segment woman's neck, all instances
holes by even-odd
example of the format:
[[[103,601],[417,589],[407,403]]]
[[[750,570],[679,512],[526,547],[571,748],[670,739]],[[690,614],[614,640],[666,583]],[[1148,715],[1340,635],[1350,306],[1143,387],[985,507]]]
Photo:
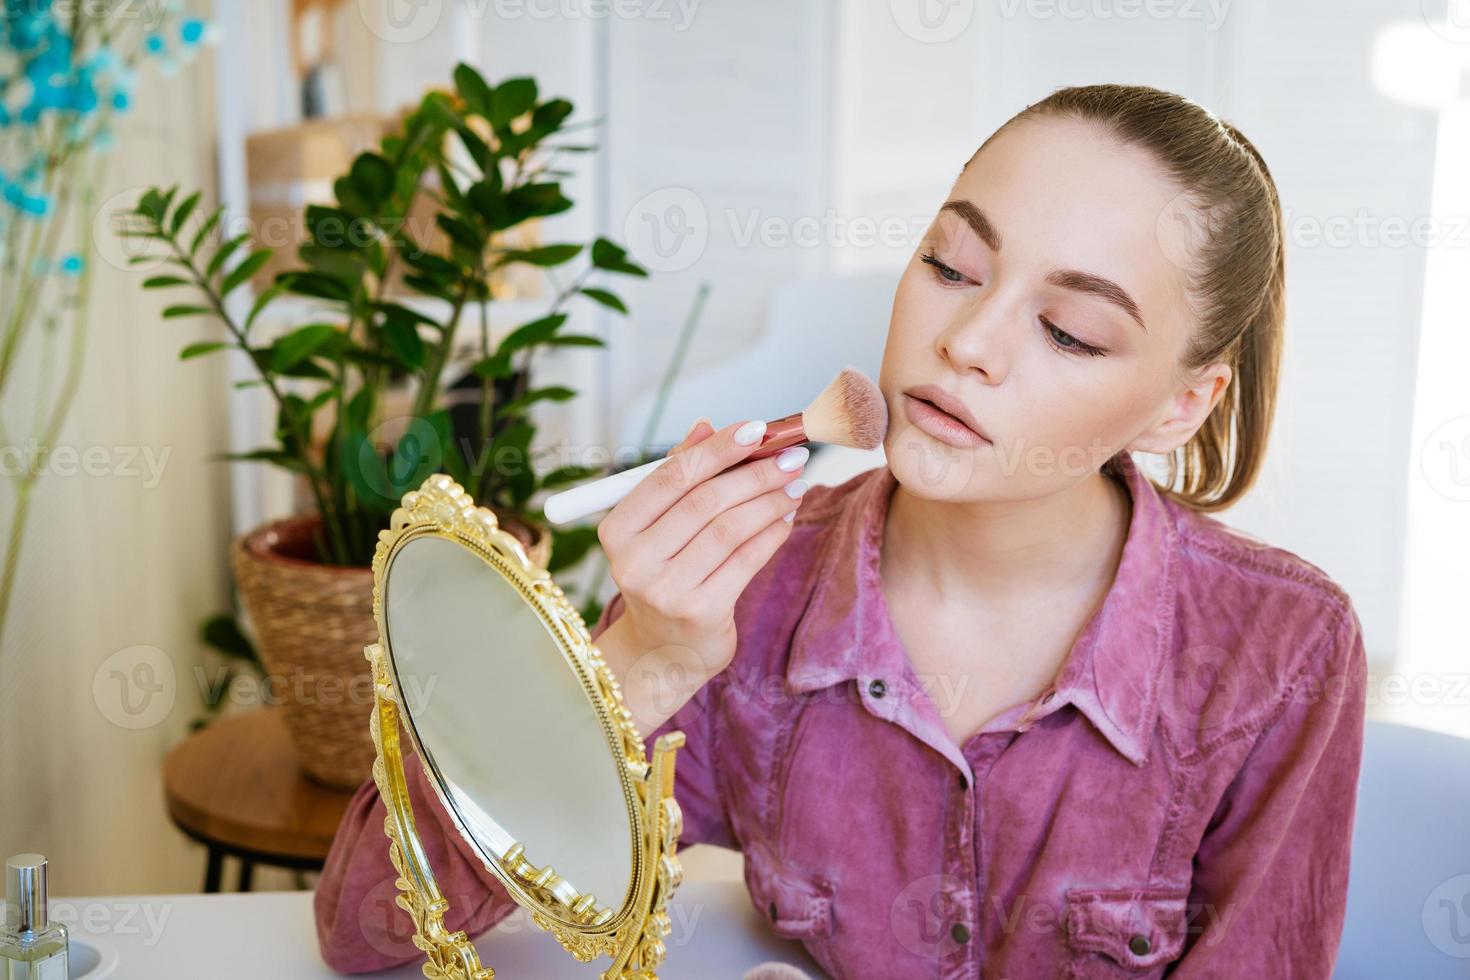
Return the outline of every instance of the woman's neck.
[[[1098,471],[1062,491],[1029,500],[957,502],[923,499],[897,485],[890,499],[882,543],[883,578],[890,583],[898,582],[949,602],[989,602],[1079,591],[1106,591],[1116,571],[1131,520],[1131,493],[1117,480]]]

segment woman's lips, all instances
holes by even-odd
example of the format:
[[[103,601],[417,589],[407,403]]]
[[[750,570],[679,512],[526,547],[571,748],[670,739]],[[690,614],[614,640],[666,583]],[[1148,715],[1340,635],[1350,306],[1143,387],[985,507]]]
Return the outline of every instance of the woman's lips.
[[[923,431],[938,440],[956,448],[977,448],[990,444],[987,440],[953,416],[939,409],[930,403],[908,394],[904,394],[904,411],[910,422]]]

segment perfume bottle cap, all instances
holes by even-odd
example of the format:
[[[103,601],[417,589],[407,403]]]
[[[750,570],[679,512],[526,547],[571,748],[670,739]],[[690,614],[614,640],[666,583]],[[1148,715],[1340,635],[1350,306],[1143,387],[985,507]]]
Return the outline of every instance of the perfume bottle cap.
[[[44,928],[48,923],[47,894],[47,859],[39,853],[22,853],[10,857],[6,862],[6,889],[5,924],[8,931],[14,933],[33,931]]]

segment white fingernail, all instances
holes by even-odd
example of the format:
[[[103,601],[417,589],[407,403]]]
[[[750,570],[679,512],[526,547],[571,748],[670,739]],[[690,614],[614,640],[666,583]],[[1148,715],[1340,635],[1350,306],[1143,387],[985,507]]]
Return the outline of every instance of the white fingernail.
[[[796,512],[792,511],[786,514],[783,518],[785,522],[789,523],[793,522]]]
[[[810,451],[806,446],[788,447],[776,456],[776,462],[779,469],[785,472],[791,472],[802,466],[809,459]]]
[[[793,499],[801,497],[809,487],[805,480],[797,479],[786,485],[785,490],[786,494]]]
[[[766,422],[762,420],[756,420],[745,423],[737,430],[734,437],[737,444],[747,446],[756,442],[764,435],[766,428]]]

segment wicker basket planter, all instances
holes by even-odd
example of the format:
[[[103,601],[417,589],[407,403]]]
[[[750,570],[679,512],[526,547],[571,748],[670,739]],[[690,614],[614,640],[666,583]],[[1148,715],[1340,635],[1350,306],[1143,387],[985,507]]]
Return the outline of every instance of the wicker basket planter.
[[[362,648],[378,639],[372,609],[373,578],[371,568],[325,565],[313,559],[312,534],[320,518],[313,514],[279,520],[237,537],[231,549],[231,567],[267,673],[266,690],[272,700],[281,702],[299,764],[309,777],[336,788],[354,788],[370,778],[374,752],[367,722],[374,703],[371,678]],[[551,536],[548,529],[496,511],[504,527],[526,544],[531,560],[544,565],[550,556]]]

